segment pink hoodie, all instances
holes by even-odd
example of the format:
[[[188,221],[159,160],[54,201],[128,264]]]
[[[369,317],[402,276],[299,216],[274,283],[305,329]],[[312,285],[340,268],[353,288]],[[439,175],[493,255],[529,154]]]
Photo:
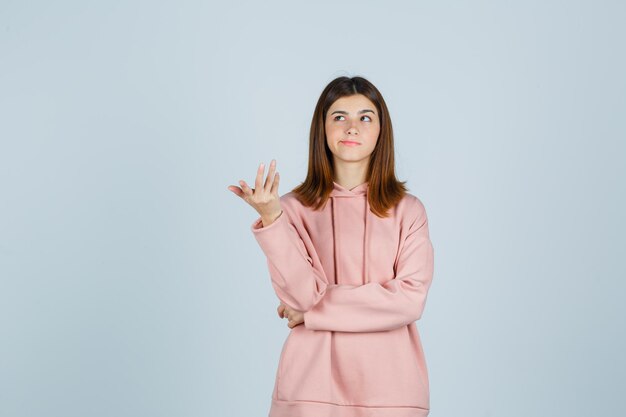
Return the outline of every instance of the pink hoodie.
[[[292,191],[280,197],[283,213],[270,225],[263,227],[260,216],[250,228],[266,256],[272,285],[279,299],[288,306],[304,312],[304,323],[292,328],[282,348],[273,394],[269,417],[426,417],[429,412],[429,386],[427,369],[419,334],[415,323],[422,315],[433,274],[434,257],[425,208],[421,201],[409,192],[391,212],[391,217],[383,219],[370,212],[367,197],[367,182],[348,190],[335,182],[329,201],[323,209],[316,211],[301,204]]]

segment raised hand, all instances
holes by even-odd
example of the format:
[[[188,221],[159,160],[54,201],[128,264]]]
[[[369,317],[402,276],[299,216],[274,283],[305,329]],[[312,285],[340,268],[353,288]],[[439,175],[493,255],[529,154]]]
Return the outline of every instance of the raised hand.
[[[268,175],[263,183],[264,171],[264,163],[260,163],[255,180],[255,188],[250,188],[244,180],[239,180],[240,187],[232,185],[228,186],[228,189],[248,203],[258,212],[262,219],[263,225],[266,226],[274,221],[282,213],[282,209],[280,205],[280,198],[278,192],[278,187],[280,178],[278,172],[276,172],[276,160],[273,159],[270,164]]]

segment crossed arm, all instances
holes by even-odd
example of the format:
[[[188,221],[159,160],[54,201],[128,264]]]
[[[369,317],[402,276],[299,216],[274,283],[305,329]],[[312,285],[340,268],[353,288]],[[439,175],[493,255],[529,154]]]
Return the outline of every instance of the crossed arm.
[[[273,288],[281,302],[278,308],[279,317],[289,319],[288,326],[292,328],[300,324],[311,330],[358,332],[385,331],[408,325],[421,317],[433,275],[434,254],[429,235],[427,215],[424,206],[416,199],[411,211],[412,216],[403,235],[395,276],[386,282],[371,282],[360,286],[329,284],[321,267],[315,264],[307,252],[305,245],[286,211],[270,225],[261,228],[257,221],[253,224],[252,229],[267,258]]]

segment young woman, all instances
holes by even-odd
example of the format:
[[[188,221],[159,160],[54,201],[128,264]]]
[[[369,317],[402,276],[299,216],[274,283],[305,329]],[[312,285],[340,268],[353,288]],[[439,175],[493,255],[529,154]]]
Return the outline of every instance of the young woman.
[[[428,374],[419,334],[415,323],[422,315],[433,274],[434,259],[425,206],[395,176],[393,135],[391,121],[385,102],[376,87],[362,77],[341,77],[332,81],[323,91],[314,112],[310,134],[308,174],[304,182],[280,198],[278,192],[279,178],[275,159],[271,161],[267,177],[264,182],[264,164],[259,165],[253,189],[240,180],[241,187],[227,187],[252,206],[260,215],[250,227],[266,257],[272,285],[279,300],[278,315],[288,319],[291,330],[282,348],[269,417],[426,417],[430,410]]]

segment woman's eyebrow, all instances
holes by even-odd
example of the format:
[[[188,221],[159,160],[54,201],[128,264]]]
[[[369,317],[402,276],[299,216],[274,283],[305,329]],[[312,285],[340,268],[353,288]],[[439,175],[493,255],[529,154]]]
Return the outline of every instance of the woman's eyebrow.
[[[358,111],[357,114],[362,114],[368,112],[374,113],[374,111],[370,109],[365,109]],[[337,113],[344,114],[348,114],[348,112],[341,110],[337,110],[333,112],[332,111],[331,115]]]

